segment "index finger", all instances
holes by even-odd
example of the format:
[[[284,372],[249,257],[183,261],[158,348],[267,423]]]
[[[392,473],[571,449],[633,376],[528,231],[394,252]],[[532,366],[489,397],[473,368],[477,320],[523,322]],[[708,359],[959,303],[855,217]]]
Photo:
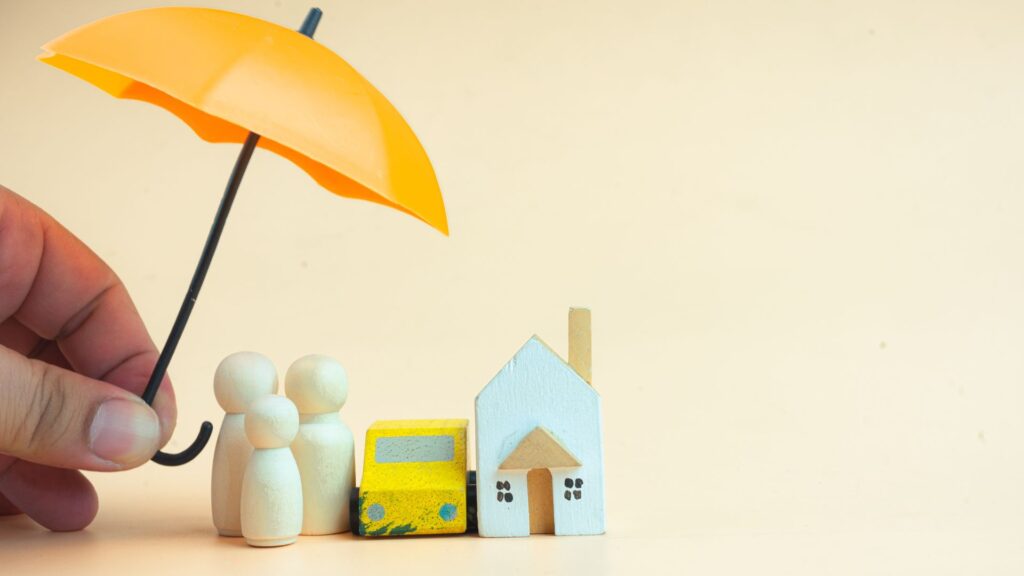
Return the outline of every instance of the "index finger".
[[[74,370],[88,377],[108,382],[136,394],[143,392],[158,357],[158,353],[124,285],[112,270],[88,247],[42,210],[10,190],[0,186],[0,319],[13,317],[42,338],[55,341]],[[165,442],[173,430],[176,414],[173,392],[169,380],[165,378],[153,405],[160,417]]]

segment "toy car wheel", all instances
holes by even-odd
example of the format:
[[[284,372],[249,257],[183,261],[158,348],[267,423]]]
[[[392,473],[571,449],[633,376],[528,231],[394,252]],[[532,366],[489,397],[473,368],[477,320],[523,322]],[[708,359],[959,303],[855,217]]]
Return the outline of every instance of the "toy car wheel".
[[[471,470],[467,472],[466,496],[467,520],[467,526],[466,533],[478,533],[477,512],[477,472]]]
[[[355,536],[360,536],[359,527],[360,522],[359,519],[359,488],[355,487],[351,492],[349,504],[350,520],[350,525],[351,533]]]

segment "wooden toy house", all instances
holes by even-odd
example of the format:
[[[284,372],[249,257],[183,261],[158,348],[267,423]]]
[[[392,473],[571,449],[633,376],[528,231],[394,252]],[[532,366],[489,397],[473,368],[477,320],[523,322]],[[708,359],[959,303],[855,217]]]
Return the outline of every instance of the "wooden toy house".
[[[536,336],[529,339],[476,397],[476,440],[478,475],[478,528],[480,536],[491,537],[527,536],[536,533],[563,535],[601,534],[605,531],[602,432],[600,397],[590,384],[590,311],[583,309],[570,309],[569,363],[564,360]]]

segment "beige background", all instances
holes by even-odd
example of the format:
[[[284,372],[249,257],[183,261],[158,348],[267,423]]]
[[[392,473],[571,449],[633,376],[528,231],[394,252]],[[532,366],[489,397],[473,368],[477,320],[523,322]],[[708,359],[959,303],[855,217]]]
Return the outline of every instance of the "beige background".
[[[366,427],[377,418],[472,417],[473,397],[527,337],[536,332],[564,353],[569,305],[593,307],[595,383],[604,398],[609,533],[604,537],[514,540],[435,538],[366,542],[345,537],[307,538],[286,549],[259,551],[215,536],[209,518],[210,450],[181,470],[150,465],[124,474],[91,476],[101,493],[101,514],[85,533],[51,535],[24,519],[0,520],[0,572],[22,573],[271,573],[275,568],[325,574],[438,573],[533,573],[1020,574],[1024,567],[1024,418],[1022,210],[1024,10],[1003,2],[530,2],[329,0],[316,38],[348,59],[400,108],[431,154],[447,203],[453,236],[448,239],[396,211],[331,196],[284,160],[258,150],[188,331],[171,366],[180,399],[180,422],[170,450],[183,449],[203,419],[220,422],[210,380],[220,358],[241,348],[266,352],[283,372],[295,357],[314,351],[335,355],[348,367],[353,387],[343,416],[356,433],[358,454]],[[140,1],[39,2],[0,0],[0,181],[52,212],[121,273],[158,341],[168,332],[238,147],[205,144],[169,114],[138,102],[123,102],[33,60],[40,44],[78,25],[120,11],[161,3]],[[299,1],[204,1],[295,27],[310,6]]]

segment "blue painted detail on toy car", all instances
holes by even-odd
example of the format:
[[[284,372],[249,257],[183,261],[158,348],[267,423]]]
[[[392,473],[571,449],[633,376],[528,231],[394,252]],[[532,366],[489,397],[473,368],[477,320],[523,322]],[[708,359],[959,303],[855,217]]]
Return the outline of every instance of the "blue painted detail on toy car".
[[[449,522],[454,520],[457,516],[457,507],[450,503],[445,503],[440,509],[439,514],[442,519]]]
[[[368,517],[373,521],[379,521],[383,519],[385,515],[385,510],[383,506],[379,503],[375,503],[368,507],[367,512]]]

